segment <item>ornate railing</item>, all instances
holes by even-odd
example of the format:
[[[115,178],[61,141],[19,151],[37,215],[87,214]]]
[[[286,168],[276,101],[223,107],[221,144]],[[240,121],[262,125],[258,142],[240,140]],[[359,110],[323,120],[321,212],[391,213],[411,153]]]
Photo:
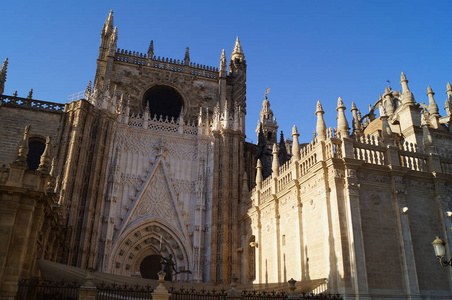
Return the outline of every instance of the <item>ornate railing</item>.
[[[108,284],[102,283],[97,286],[97,293],[96,300],[108,300],[119,299],[130,300],[141,299],[146,300],[144,299],[151,300],[152,298],[152,294],[150,294],[154,291],[149,285],[143,286],[138,285],[132,286],[126,284],[122,285],[114,284]]]
[[[19,107],[44,111],[55,112],[63,112],[65,104],[49,102],[31,99],[14,96],[0,95],[0,101],[1,105],[12,107]]]
[[[19,282],[18,291],[16,295],[16,300],[25,300],[46,299],[51,300],[55,299],[78,300],[78,297],[80,285],[76,282],[69,282],[63,281],[57,282],[46,280],[23,280]]]
[[[189,289],[185,289],[183,288],[177,289],[173,286],[169,288],[169,293],[171,293],[170,300],[222,300],[226,299],[227,294],[225,289],[218,290],[212,289],[214,290],[204,290],[206,289],[197,290],[193,288]]]

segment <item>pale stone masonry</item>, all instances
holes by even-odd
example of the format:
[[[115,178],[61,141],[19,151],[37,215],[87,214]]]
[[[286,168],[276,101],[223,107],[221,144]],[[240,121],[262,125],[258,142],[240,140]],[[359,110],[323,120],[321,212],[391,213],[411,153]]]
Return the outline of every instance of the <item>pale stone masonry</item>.
[[[240,41],[236,39],[228,64],[225,50],[220,53],[219,68],[192,63],[188,46],[182,60],[156,56],[152,40],[146,54],[117,48],[118,33],[111,11],[101,31],[101,42],[94,81],[89,83],[83,98],[63,105],[32,99],[32,90],[27,98],[4,95],[8,63],[7,58],[0,69],[0,231],[2,242],[0,249],[0,297],[13,299],[19,279],[39,276],[37,258],[118,275],[155,278],[161,267],[160,256],[172,257],[181,273],[170,278],[177,281],[227,283],[235,273],[243,284],[287,282],[291,277],[299,281],[328,278],[326,289],[349,298],[376,299],[449,299],[452,295],[452,268],[442,268],[434,256],[431,242],[440,235],[451,251],[452,144],[451,119],[452,87],[447,83],[444,116],[430,86],[420,105],[411,93],[405,73],[401,75],[401,93],[386,87],[384,93],[365,115],[351,102],[352,121],[346,119],[347,99],[337,99],[337,128],[327,128],[323,115],[334,110],[312,102],[312,110],[317,116],[316,135],[310,143],[299,144],[307,134],[292,128],[292,140],[278,140],[277,112],[273,112],[266,92],[257,129],[258,141],[256,145],[245,142],[246,88],[246,60]]]

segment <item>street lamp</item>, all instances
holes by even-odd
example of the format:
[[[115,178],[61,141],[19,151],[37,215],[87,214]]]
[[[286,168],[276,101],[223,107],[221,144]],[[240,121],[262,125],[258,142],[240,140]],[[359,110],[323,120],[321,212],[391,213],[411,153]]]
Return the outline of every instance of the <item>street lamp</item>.
[[[436,239],[432,242],[432,245],[434,249],[435,254],[438,258],[442,267],[452,266],[452,259],[448,261],[444,259],[446,250],[445,243],[442,239],[437,236],[436,235]]]

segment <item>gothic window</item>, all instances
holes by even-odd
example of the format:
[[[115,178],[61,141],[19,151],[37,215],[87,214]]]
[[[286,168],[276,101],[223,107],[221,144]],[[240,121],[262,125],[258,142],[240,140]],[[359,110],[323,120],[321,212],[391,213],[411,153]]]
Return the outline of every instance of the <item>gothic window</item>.
[[[149,106],[149,110],[151,118],[155,115],[160,116],[161,114],[164,118],[168,116],[170,120],[173,116],[175,120],[179,117],[184,103],[182,96],[174,88],[167,86],[161,85],[157,85],[147,90],[144,96],[144,107]]]
[[[256,277],[255,269],[256,249],[255,237],[256,236],[252,235],[249,240],[248,249],[249,253],[248,254],[248,280],[251,281],[255,279]]]
[[[272,139],[272,132],[270,131],[268,132],[267,133],[267,141],[271,141]]]
[[[31,137],[29,140],[29,151],[27,157],[27,164],[30,170],[37,170],[39,166],[40,162],[40,158],[44,151],[45,147],[45,140],[41,138],[37,137]]]

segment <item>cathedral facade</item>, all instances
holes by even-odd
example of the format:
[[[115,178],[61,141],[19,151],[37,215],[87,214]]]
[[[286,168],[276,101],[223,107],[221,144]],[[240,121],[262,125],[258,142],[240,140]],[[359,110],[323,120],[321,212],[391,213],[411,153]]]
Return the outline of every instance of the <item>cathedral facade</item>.
[[[329,291],[343,294],[347,297],[418,299],[428,297],[449,298],[452,294],[452,272],[436,262],[431,245],[434,236],[441,236],[449,251],[451,243],[452,158],[448,150],[452,147],[451,117],[452,87],[447,85],[446,115],[441,117],[432,89],[428,89],[428,105],[416,103],[403,72],[401,77],[402,93],[388,88],[364,117],[353,103],[351,129],[345,115],[345,106],[341,98],[337,104],[338,125],[328,130],[323,119],[324,111],[319,101],[315,111],[317,118],[316,135],[310,144],[300,144],[298,130],[294,126],[291,140],[278,139],[278,126],[266,94],[257,129],[258,145],[245,142],[246,90],[246,60],[238,37],[228,63],[225,52],[221,52],[219,68],[190,62],[189,48],[181,60],[156,56],[152,40],[146,54],[117,48],[118,35],[111,11],[102,29],[95,79],[80,99],[64,104],[34,100],[31,92],[27,98],[4,95],[8,61],[0,69],[0,158],[1,232],[4,242],[0,248],[1,296],[13,296],[19,279],[39,276],[37,258],[118,275],[156,278],[161,257],[171,257],[178,272],[166,279],[178,281],[228,283],[234,273],[242,283],[270,283],[327,278]]]

